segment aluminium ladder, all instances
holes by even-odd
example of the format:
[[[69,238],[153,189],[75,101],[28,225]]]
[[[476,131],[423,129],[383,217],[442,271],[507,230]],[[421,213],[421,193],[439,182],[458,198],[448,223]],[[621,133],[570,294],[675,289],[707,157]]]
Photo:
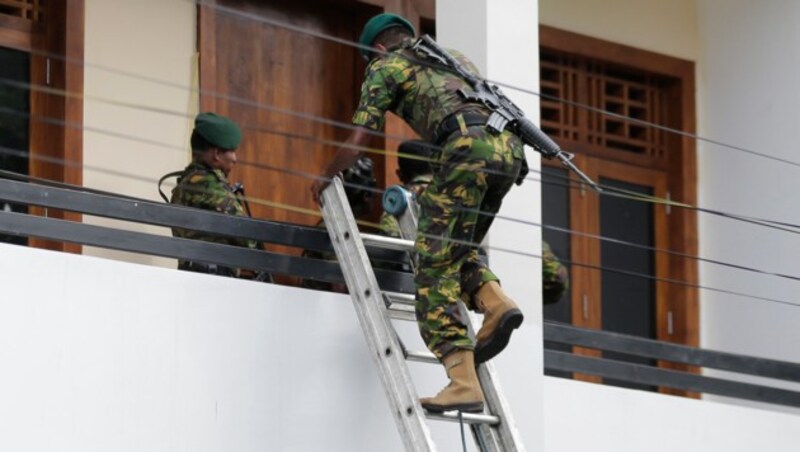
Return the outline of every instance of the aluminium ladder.
[[[436,451],[426,419],[462,422],[469,424],[478,447],[483,452],[520,452],[525,450],[507,404],[501,392],[491,363],[483,363],[477,368],[489,414],[461,413],[454,412],[432,413],[421,408],[406,360],[440,364],[431,352],[413,352],[405,349],[390,320],[395,319],[416,321],[413,306],[415,296],[401,293],[382,292],[378,285],[375,274],[366,252],[365,245],[411,252],[416,231],[415,206],[406,192],[398,187],[390,189],[385,203],[391,212],[398,217],[405,240],[360,233],[358,229],[340,179],[336,176],[322,194],[322,214],[372,356],[378,367],[379,375],[392,409],[395,420],[407,451]],[[470,333],[474,341],[474,332],[463,304],[459,302]]]

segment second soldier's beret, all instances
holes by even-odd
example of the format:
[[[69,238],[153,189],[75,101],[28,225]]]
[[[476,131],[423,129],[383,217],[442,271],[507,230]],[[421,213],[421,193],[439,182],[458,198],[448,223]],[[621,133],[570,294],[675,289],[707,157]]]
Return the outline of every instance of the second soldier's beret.
[[[408,29],[414,36],[416,33],[414,27],[408,20],[399,15],[388,13],[382,13],[373,17],[365,24],[358,43],[362,46],[359,51],[365,59],[370,59],[372,52],[367,48],[371,46],[380,33],[390,28],[399,26]]]
[[[195,122],[194,130],[209,143],[214,146],[223,149],[230,150],[237,149],[242,139],[242,133],[240,127],[234,122],[226,117],[209,112],[197,114]]]

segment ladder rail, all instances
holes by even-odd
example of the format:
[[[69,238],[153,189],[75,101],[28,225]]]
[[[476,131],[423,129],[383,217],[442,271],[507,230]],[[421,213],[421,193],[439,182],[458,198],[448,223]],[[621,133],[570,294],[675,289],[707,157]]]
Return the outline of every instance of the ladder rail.
[[[502,394],[492,363],[484,363],[478,366],[478,373],[489,413],[429,413],[422,408],[406,362],[413,361],[441,364],[430,351],[410,351],[405,348],[391,322],[391,318],[416,322],[414,309],[415,297],[405,293],[381,291],[366,251],[365,245],[410,252],[412,266],[416,266],[413,250],[417,229],[416,205],[408,192],[394,188],[395,201],[404,201],[405,210],[394,212],[400,226],[402,239],[360,233],[340,180],[337,176],[322,193],[322,211],[327,228],[366,340],[394,415],[406,451],[431,452],[436,450],[427,421],[428,419],[468,423],[478,448],[483,452],[521,452],[525,450],[522,444],[507,402]],[[470,317],[463,303],[459,301],[459,308],[464,315],[470,336],[474,340],[475,336]]]
[[[479,424],[472,424],[470,428],[477,443],[483,445],[483,450],[494,452],[524,452],[525,448],[522,444],[519,432],[513,419],[509,405],[504,395],[493,363],[485,362],[478,366],[477,371],[488,410],[501,420],[495,425]],[[471,316],[463,303],[458,301],[463,318],[468,319],[467,324],[469,336],[476,342],[475,332],[471,320]]]
[[[493,363],[487,362],[478,366],[478,375],[484,395],[485,401],[491,416],[500,420],[496,423],[471,423],[470,427],[476,442],[483,452],[521,452],[525,451],[519,432],[513,419],[509,405],[502,392]],[[403,204],[407,207],[399,215],[395,215],[399,223],[402,240],[413,243],[416,238],[418,221],[418,214],[415,202],[407,191],[395,189],[395,195],[399,190],[406,198]],[[469,312],[462,301],[458,301],[459,308],[466,323],[469,335],[474,342],[476,338]],[[424,362],[431,362],[430,357],[425,354],[417,352],[409,352],[409,359]],[[416,262],[412,257],[412,263]]]
[[[328,231],[343,272],[356,311],[381,380],[406,449],[410,451],[431,452],[436,450],[426,419],[426,415],[420,404],[402,351],[402,347],[385,313],[384,301],[345,194],[341,180],[337,176],[322,193],[322,209]]]

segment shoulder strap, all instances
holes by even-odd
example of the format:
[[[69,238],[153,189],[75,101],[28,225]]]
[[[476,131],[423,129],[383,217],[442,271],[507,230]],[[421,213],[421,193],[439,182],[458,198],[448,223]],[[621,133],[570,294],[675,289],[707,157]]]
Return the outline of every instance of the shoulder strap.
[[[158,182],[158,191],[163,200],[168,203],[170,202],[162,190],[161,186],[165,180],[171,177],[178,177],[184,174],[184,170],[176,171],[168,173],[161,177]]]

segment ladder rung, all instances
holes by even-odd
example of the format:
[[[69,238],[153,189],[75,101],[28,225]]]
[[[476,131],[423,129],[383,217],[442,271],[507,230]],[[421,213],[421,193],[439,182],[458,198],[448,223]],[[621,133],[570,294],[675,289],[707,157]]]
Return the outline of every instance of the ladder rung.
[[[426,351],[406,351],[406,359],[409,361],[429,363],[440,364],[439,360],[431,353]]]
[[[394,412],[408,414],[396,417],[398,428],[407,450],[424,451],[436,450],[428,425],[429,420],[470,423],[477,444],[481,450],[502,451],[524,451],[508,406],[496,381],[492,364],[486,363],[478,367],[478,374],[486,401],[486,411],[481,413],[461,413],[454,411],[443,413],[425,412],[417,401],[418,397],[409,369],[408,361],[439,364],[439,360],[428,350],[408,351],[395,328],[394,319],[415,320],[415,297],[411,294],[396,292],[382,292],[378,286],[372,266],[363,246],[413,253],[413,241],[359,233],[340,178],[334,178],[331,184],[322,194],[324,201],[322,209],[325,222],[344,275],[353,303],[372,355],[377,364],[380,378]],[[407,210],[398,220],[405,238],[416,238],[415,208]],[[472,326],[466,321],[468,331],[473,335]],[[402,353],[390,353],[402,349]],[[411,197],[406,192],[407,201]]]
[[[362,232],[361,237],[365,245],[388,249],[403,251],[413,251],[414,245],[413,241],[371,234],[363,234]]]
[[[388,297],[391,303],[405,304],[409,305],[413,305],[416,303],[415,294],[408,294],[400,292],[396,292],[384,291],[383,293]]]
[[[469,413],[462,413],[463,423],[472,424],[482,424],[495,425],[500,423],[499,417],[492,415]],[[457,411],[450,411],[442,413],[435,413],[427,411],[424,413],[428,419],[437,420],[456,422],[459,422],[459,416]]]
[[[414,308],[410,306],[400,304],[402,305],[393,305],[388,308],[390,318],[400,320],[412,321],[416,321],[416,316]]]

